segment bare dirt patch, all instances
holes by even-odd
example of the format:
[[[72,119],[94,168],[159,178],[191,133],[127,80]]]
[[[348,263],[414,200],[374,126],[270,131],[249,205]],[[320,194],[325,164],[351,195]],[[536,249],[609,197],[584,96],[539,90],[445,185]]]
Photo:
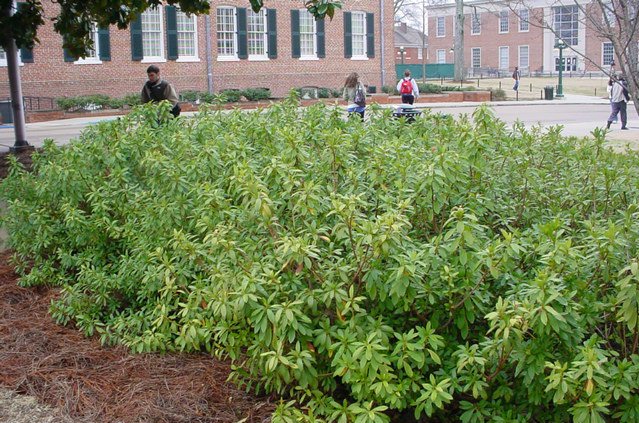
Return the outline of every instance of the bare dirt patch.
[[[46,287],[24,288],[17,286],[17,277],[9,263],[9,252],[2,252],[0,256],[0,388],[6,388],[0,391],[0,422],[49,422],[53,423],[80,422],[234,422],[243,419],[254,423],[268,421],[274,406],[269,398],[256,398],[226,382],[231,365],[203,354],[172,354],[166,355],[148,354],[132,355],[123,347],[103,348],[96,339],[87,339],[75,329],[56,325],[48,314],[49,303],[58,295],[58,290]]]

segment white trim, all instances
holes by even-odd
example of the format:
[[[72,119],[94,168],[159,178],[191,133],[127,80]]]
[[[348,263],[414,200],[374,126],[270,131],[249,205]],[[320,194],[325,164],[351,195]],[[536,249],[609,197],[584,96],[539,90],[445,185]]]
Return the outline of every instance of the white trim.
[[[518,48],[518,67],[521,72],[522,70],[523,69],[529,69],[530,67],[530,46],[528,45],[519,45]],[[524,46],[527,50],[527,57],[528,63],[527,65],[523,65],[521,61],[521,50]]]
[[[300,60],[319,60],[317,53],[318,42],[317,35],[317,26],[316,22],[314,18],[307,9],[299,9],[299,14],[300,26],[299,30],[300,40]],[[306,54],[306,55],[302,53],[302,33],[301,29],[302,25],[301,23],[303,14],[307,16],[306,17],[311,19],[312,24],[313,44],[313,54]],[[309,34],[308,32],[304,34]]]
[[[221,5],[216,8],[215,19],[217,20],[215,21],[216,43],[215,50],[217,61],[235,61],[239,60],[238,56],[237,21],[237,9],[233,6]],[[228,10],[232,12],[233,18],[233,31],[232,29],[233,37],[233,54],[220,54],[219,38],[218,13],[221,10]]]
[[[477,35],[481,35],[481,27],[482,29],[481,20],[481,13],[471,13],[471,36]],[[479,24],[479,31],[475,32],[473,31],[474,27],[475,17],[476,17]]]
[[[481,68],[482,58],[482,48],[480,47],[471,47],[471,69],[474,69]],[[475,67],[474,64],[474,53],[476,50],[479,51],[479,66]]]
[[[353,56],[352,55],[351,60],[356,61],[365,61],[370,59],[366,56],[363,56],[359,55],[357,56]]]
[[[217,57],[217,61],[220,62],[231,62],[240,61],[239,57],[236,56],[238,55],[232,56],[222,56],[218,55]]]
[[[147,14],[157,8],[159,12],[159,21],[160,27],[159,31],[160,35],[160,48],[159,48],[161,55],[159,56],[144,56],[144,30],[145,29],[141,28],[142,38],[142,48],[143,56],[142,63],[151,62],[166,62],[165,51],[165,38],[164,17],[163,8],[161,5],[156,7],[152,7],[146,10],[140,15],[142,20],[143,14]]]
[[[247,55],[248,60],[253,61],[263,61],[270,60],[268,57],[268,48],[269,50],[268,41],[268,25],[267,10],[264,8],[261,9],[259,13],[255,13],[249,8],[247,11],[247,27],[246,31],[247,35]],[[249,22],[252,14],[262,17],[264,30],[261,34],[258,32],[254,32],[261,35],[264,52],[263,54],[251,54],[249,50],[250,50],[250,43],[249,36],[252,32],[249,30],[250,26]]]
[[[249,55],[248,58],[249,61],[253,61],[257,62],[264,61],[270,61],[270,58],[266,55]]]
[[[304,61],[319,61],[319,58],[316,56],[302,56],[297,60]]]
[[[504,34],[509,33],[510,21],[509,11],[507,9],[505,10],[500,10],[499,14],[498,23],[498,33],[500,34]],[[507,26],[506,30],[502,30],[502,13],[506,13],[506,19]]]
[[[530,31],[530,9],[526,8],[519,10],[518,21],[518,32],[522,33],[526,33]],[[527,19],[523,20],[521,18],[521,12],[523,11],[526,10],[528,15]],[[522,23],[526,23],[528,28],[524,30],[521,29]]]
[[[362,52],[359,54],[355,54],[355,49],[353,45],[352,47],[353,54],[352,56],[357,58],[362,57],[366,58],[367,46],[367,17],[366,12],[362,11],[351,11],[351,40],[353,40],[355,36],[362,37],[363,41]],[[355,34],[353,29],[354,27],[353,23],[356,15],[363,18],[363,22],[362,33]]]
[[[437,38],[441,38],[446,36],[446,17],[444,16],[438,16],[436,17],[435,18],[435,28],[436,36]],[[440,36],[439,29],[439,19],[442,19],[443,23],[442,28],[442,33]]]
[[[509,46],[498,46],[498,69],[501,70],[509,70],[510,68],[510,55]],[[505,48],[507,52],[507,63],[505,67],[502,67],[502,60],[501,51]]]
[[[193,22],[193,26],[194,48],[195,55],[187,56],[179,56],[179,33],[180,33],[178,25],[178,14],[182,13],[185,17],[187,15],[181,11],[179,7],[176,7],[176,31],[178,54],[178,59],[175,60],[178,62],[199,62],[198,34],[197,21],[197,16],[192,14],[190,18]]]

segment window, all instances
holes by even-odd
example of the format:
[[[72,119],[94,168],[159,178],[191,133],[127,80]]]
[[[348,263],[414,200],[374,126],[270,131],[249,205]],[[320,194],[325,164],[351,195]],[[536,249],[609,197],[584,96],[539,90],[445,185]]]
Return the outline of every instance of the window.
[[[472,66],[474,68],[480,68],[481,66],[481,48],[472,48],[471,52]]]
[[[89,37],[93,43],[93,48],[87,51],[87,55],[83,58],[79,58],[74,62],[77,64],[97,64],[102,63],[99,56],[100,48],[98,32],[97,24],[93,23]]]
[[[365,58],[367,53],[366,38],[366,14],[363,12],[352,12],[352,56],[355,57]]]
[[[300,51],[301,57],[316,57],[316,23],[314,17],[305,9],[300,11]]]
[[[444,49],[438,49],[437,52],[437,63],[446,63],[446,50]]]
[[[194,15],[189,16],[180,10],[176,11],[177,32],[178,60],[189,60],[197,59],[198,55],[197,50],[197,41],[196,18]]]
[[[564,64],[563,71],[576,71],[577,69],[577,58],[575,57],[563,57]],[[559,57],[555,57],[555,71],[559,71]]]
[[[259,12],[256,13],[251,10],[247,11],[247,31],[248,53],[250,59],[261,58],[266,58],[267,34],[267,29],[266,12],[263,7]]]
[[[481,17],[479,13],[474,13],[471,18],[471,33],[472,35],[476,35],[481,33]]]
[[[141,16],[143,56],[145,60],[155,61],[160,60],[164,61],[164,54],[162,18],[162,11],[161,7],[154,7],[146,10]]]
[[[499,68],[502,70],[508,70],[509,68],[509,47],[507,46],[501,46],[503,47],[499,47]]]
[[[609,42],[606,42],[602,44],[602,65],[605,66],[610,66],[614,61],[614,49],[613,44]]]
[[[527,46],[519,46],[519,69],[521,70],[528,69],[529,67],[529,46],[525,45]]]
[[[0,47],[0,66],[7,66],[7,59],[6,52],[2,49],[4,48]]]
[[[602,2],[601,7],[603,11],[602,18],[602,23],[611,27],[616,26],[616,17],[613,2]]]
[[[500,12],[499,19],[499,33],[507,33],[509,30],[509,20],[508,11],[504,10]]]
[[[572,5],[570,6],[561,6],[553,7],[554,17],[554,28],[556,36],[564,41],[567,45],[572,46],[578,45],[578,16],[579,10],[577,5]]]
[[[519,12],[519,32],[528,32],[529,30],[529,9],[521,9]]]
[[[237,58],[237,51],[236,47],[237,43],[236,36],[235,8],[231,7],[218,7],[216,16],[217,38],[218,59],[233,59]]]
[[[437,24],[436,25],[436,36],[439,37],[444,37],[445,35],[445,17],[437,17],[436,19]]]
[[[417,47],[417,57],[418,55],[417,59],[421,61],[422,59],[423,61],[423,50],[420,46],[418,49]]]

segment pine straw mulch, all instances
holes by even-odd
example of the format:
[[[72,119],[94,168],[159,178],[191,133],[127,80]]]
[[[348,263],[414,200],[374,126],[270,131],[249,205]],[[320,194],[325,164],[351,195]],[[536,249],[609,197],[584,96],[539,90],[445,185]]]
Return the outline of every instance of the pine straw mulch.
[[[270,399],[253,397],[226,382],[230,369],[229,363],[219,361],[207,355],[170,354],[166,355],[147,354],[131,355],[123,347],[103,348],[96,339],[89,339],[73,328],[56,325],[48,314],[49,302],[58,295],[59,290],[45,287],[23,288],[17,286],[17,277],[9,263],[9,252],[1,252],[0,257],[0,386],[36,397],[38,401],[56,408],[61,417],[69,417],[74,422],[234,422],[246,418],[246,422],[267,422],[274,407]]]

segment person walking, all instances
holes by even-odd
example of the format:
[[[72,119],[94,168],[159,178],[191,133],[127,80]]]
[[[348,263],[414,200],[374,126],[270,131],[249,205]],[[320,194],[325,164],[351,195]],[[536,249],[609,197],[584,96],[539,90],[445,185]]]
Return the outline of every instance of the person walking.
[[[616,118],[618,113],[620,115],[621,123],[621,130],[627,130],[627,101],[629,100],[629,96],[626,84],[625,78],[622,76],[614,80],[612,84],[611,95],[611,103],[612,111],[608,119],[606,128],[609,129],[611,125]]]
[[[515,69],[512,75],[512,79],[513,78],[515,82],[514,83],[513,89],[514,91],[518,91],[518,89],[520,82],[521,77],[521,73],[518,68],[519,67],[515,67]]]
[[[401,95],[401,100],[403,104],[408,104],[413,105],[415,99],[419,97],[419,89],[416,81],[411,77],[411,73],[408,69],[404,71],[404,77],[398,82],[397,86],[397,90]]]
[[[611,107],[611,112],[612,110],[612,94],[611,96],[612,90],[612,86],[614,81],[614,77],[611,73],[607,86],[607,93]],[[616,115],[612,123],[617,123],[617,117]],[[612,63],[611,66],[612,68]]]
[[[364,84],[360,81],[359,76],[356,72],[352,72],[346,78],[343,90],[343,99],[347,102],[352,103],[347,106],[347,109],[349,116],[355,113],[359,114],[363,122],[364,119],[366,104],[366,93]]]
[[[171,84],[160,77],[160,70],[158,66],[154,65],[150,65],[147,69],[147,74],[148,80],[143,86],[141,94],[141,100],[143,104],[148,102],[159,103],[160,101],[167,100],[174,106],[171,110],[171,114],[176,117],[180,114],[181,110],[177,93]]]

